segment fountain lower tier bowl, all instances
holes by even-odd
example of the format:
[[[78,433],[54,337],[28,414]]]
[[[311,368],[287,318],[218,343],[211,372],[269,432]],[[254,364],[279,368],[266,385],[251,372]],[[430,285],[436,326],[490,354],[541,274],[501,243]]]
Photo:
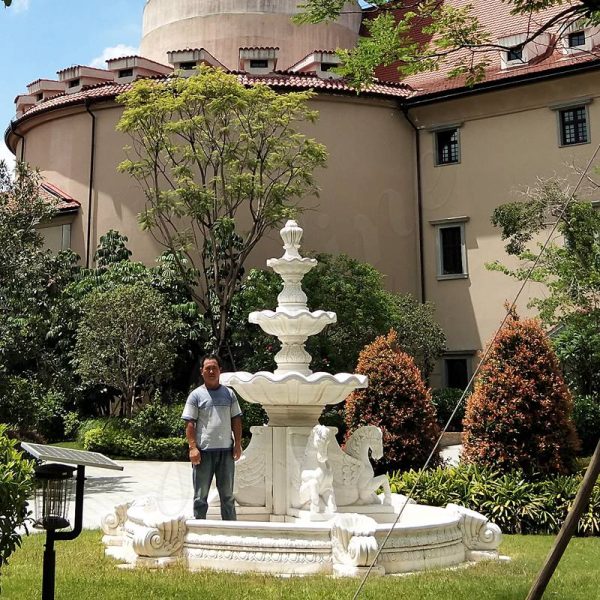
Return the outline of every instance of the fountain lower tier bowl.
[[[254,572],[287,575],[329,574],[361,576],[377,556],[373,574],[392,574],[455,566],[465,562],[497,558],[501,536],[499,528],[479,514],[456,505],[440,508],[411,504],[407,505],[398,523],[378,523],[359,514],[335,515],[331,520],[319,523],[246,521],[243,514],[238,515],[239,521],[199,520],[164,514],[151,499],[146,498],[116,508],[116,512],[103,518],[104,542],[107,547],[106,553],[120,561],[142,567],[158,568],[177,563],[192,571],[207,569],[238,572]]]
[[[269,372],[248,373],[242,372],[221,374],[221,383],[232,388],[246,401],[262,405],[269,416],[269,424],[273,426],[315,425],[325,405],[334,405],[340,403],[354,390],[368,387],[368,378],[363,375],[342,373],[334,375],[322,372],[305,375],[294,372],[273,373]]]

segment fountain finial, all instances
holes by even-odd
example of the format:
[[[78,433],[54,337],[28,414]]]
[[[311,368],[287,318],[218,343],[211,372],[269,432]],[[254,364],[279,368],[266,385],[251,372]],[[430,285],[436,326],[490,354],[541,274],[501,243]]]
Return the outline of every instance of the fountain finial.
[[[283,259],[301,258],[299,251],[303,234],[303,229],[299,226],[295,220],[288,220],[280,232],[281,237],[284,243],[284,247],[285,253]]]

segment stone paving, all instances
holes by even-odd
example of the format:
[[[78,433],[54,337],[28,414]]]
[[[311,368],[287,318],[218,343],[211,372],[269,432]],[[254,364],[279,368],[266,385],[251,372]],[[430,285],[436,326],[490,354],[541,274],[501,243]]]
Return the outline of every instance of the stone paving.
[[[115,461],[124,467],[123,471],[110,470],[91,467],[86,467],[86,475],[83,517],[83,526],[87,529],[99,529],[101,518],[115,506],[146,495],[153,495],[158,498],[161,509],[167,514],[183,513],[192,516],[192,476],[190,462],[165,462],[131,461]]]

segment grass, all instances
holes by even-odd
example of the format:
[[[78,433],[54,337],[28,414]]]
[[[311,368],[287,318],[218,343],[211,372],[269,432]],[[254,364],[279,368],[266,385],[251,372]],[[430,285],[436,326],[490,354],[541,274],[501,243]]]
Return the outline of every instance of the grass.
[[[178,567],[163,571],[131,571],[118,569],[114,561],[104,557],[100,531],[85,531],[76,541],[57,543],[56,600],[134,600],[138,599],[189,600],[201,598],[205,600],[251,600],[267,598],[298,600],[351,599],[359,584],[359,580],[322,577],[280,578],[258,575],[240,575],[212,572],[190,573]],[[553,541],[550,536],[506,536],[500,550],[513,559],[508,563],[481,563],[471,567],[416,574],[402,577],[369,578],[359,599],[431,600],[523,600]],[[545,596],[545,600],[599,600],[598,572],[600,561],[600,538],[575,538],[571,543]],[[35,600],[41,597],[41,576],[44,535],[36,535],[24,540],[23,547],[14,554],[2,575],[2,598],[9,600]]]
[[[60,441],[62,442],[58,442],[50,444],[52,446],[67,448],[75,450],[84,450],[84,448],[82,444],[78,441]]]

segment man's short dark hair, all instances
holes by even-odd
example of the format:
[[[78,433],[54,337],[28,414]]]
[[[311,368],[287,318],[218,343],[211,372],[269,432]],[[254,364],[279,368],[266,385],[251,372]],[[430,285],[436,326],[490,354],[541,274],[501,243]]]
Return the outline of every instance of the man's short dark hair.
[[[217,363],[219,367],[221,370],[223,366],[220,357],[216,354],[210,353],[212,354],[207,354],[202,357],[201,362],[201,368],[203,368],[206,361],[209,360],[215,360]]]

